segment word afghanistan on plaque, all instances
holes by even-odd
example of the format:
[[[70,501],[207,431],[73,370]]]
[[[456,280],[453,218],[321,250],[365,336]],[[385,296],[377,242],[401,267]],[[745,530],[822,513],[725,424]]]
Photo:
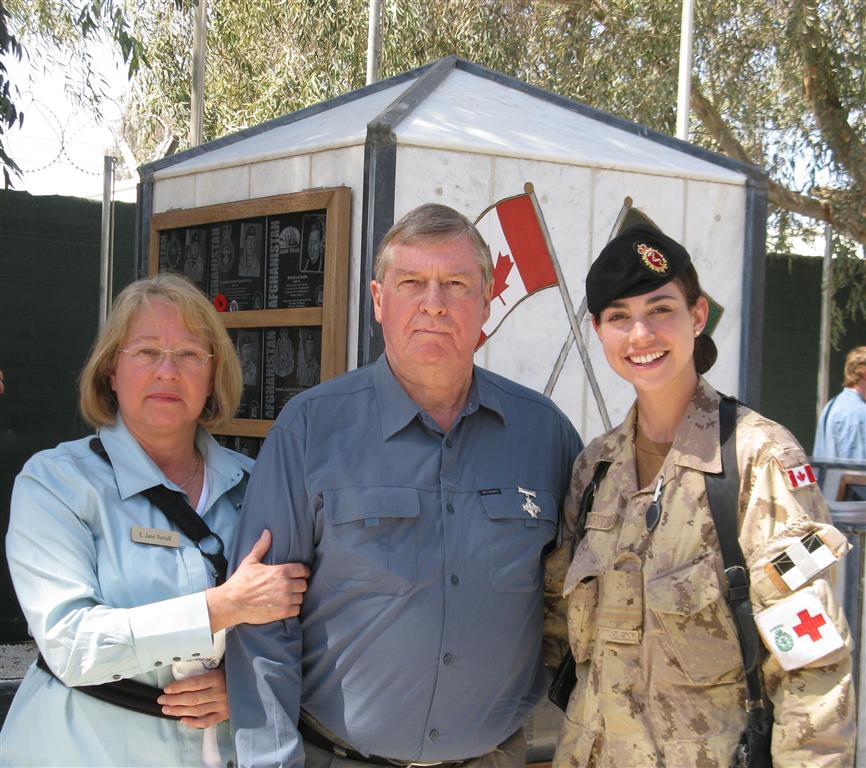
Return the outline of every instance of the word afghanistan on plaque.
[[[235,414],[236,418],[261,419],[263,414],[261,409],[263,372],[262,359],[262,329],[245,329],[228,329],[228,333],[234,344],[237,353],[241,368],[243,386],[240,403]]]
[[[264,329],[265,367],[263,394],[263,419],[275,419],[282,408],[290,398],[307,388],[319,383],[321,374],[320,368],[321,352],[321,328],[305,326],[303,327],[281,327]]]
[[[159,232],[159,271],[184,274],[215,302],[220,297],[218,309],[230,311],[317,307],[323,305],[326,222],[326,211],[321,209],[171,229]]]

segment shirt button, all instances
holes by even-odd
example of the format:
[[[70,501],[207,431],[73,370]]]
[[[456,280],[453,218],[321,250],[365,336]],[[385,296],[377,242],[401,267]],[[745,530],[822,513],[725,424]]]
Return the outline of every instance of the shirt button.
[[[429,735],[431,739],[438,739],[440,734],[439,734],[438,730],[434,729],[430,731]]]
[[[450,502],[446,504],[446,508],[448,512],[453,514],[455,511],[454,505]]]
[[[163,665],[163,662],[161,661],[155,661],[154,664],[154,666],[159,667]]]
[[[113,681],[114,680],[120,680],[122,675],[116,674],[112,676]]]
[[[449,665],[453,663],[454,659],[453,655],[449,653],[446,653],[443,658],[443,661],[445,665]]]
[[[450,578],[452,585],[457,586],[459,583],[459,579],[458,575],[454,574],[452,574]]]
[[[452,445],[452,441],[451,437],[446,437],[445,442],[445,446],[450,448]]]

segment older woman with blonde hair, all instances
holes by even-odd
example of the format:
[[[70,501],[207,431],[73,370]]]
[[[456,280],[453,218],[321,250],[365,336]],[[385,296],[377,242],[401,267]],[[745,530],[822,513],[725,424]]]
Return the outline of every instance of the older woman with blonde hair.
[[[219,446],[206,430],[224,426],[237,408],[242,387],[239,365],[232,344],[213,307],[199,290],[180,276],[166,275],[133,283],[120,294],[82,372],[79,408],[97,434],[33,455],[15,481],[6,549],[16,592],[41,655],[27,673],[15,697],[0,738],[0,762],[4,765],[227,766],[234,760],[222,659],[225,629],[240,623],[263,623],[297,616],[305,585],[306,567],[293,564],[269,566],[259,562],[271,544],[267,530],[226,581],[225,562],[231,549],[251,460]],[[204,524],[205,537],[189,534],[190,516],[195,528]]]

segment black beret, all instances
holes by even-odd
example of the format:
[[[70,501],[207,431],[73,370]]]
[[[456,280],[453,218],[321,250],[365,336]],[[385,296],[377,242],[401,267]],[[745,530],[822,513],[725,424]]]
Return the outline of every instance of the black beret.
[[[615,300],[649,293],[674,279],[686,269],[692,260],[683,246],[652,227],[641,224],[631,228],[608,243],[591,266],[586,278],[586,292],[587,308],[592,315],[597,315]]]

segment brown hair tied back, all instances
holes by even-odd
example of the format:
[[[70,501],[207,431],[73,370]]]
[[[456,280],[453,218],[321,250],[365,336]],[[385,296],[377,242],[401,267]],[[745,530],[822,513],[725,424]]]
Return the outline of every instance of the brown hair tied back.
[[[714,364],[717,358],[717,349],[715,344],[711,337],[702,332],[695,340],[693,357],[696,370],[699,375],[706,373]]]

